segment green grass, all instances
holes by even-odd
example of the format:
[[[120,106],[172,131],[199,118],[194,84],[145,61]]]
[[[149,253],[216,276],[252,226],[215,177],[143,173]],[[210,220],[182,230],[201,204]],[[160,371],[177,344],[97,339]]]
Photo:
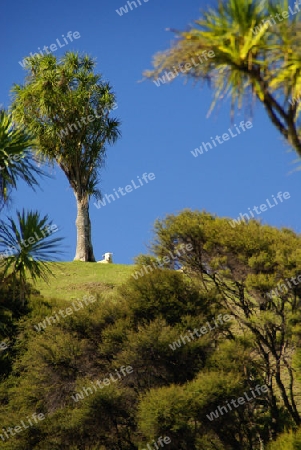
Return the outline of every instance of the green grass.
[[[129,265],[89,263],[76,261],[74,262],[68,262],[50,263],[49,267],[56,277],[49,277],[48,284],[41,279],[35,284],[35,288],[46,298],[54,298],[63,299],[68,301],[83,297],[85,295],[97,292],[109,291],[126,281],[132,274],[135,266]]]

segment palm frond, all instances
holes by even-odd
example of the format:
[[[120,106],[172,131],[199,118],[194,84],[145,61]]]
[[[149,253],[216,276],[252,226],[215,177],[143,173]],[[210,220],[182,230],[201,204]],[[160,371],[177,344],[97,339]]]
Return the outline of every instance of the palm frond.
[[[194,64],[188,71],[180,74],[187,79],[192,79],[195,83],[207,81],[214,91],[214,96],[208,114],[225,98],[231,98],[231,117],[233,117],[236,109],[246,108],[250,116],[256,99],[262,103],[269,117],[285,139],[290,143],[301,157],[301,124],[300,120],[301,106],[301,28],[300,23],[301,9],[294,5],[291,10],[288,0],[273,2],[266,0],[219,0],[216,7],[208,8],[188,31],[176,31],[176,40],[169,49],[156,55],[153,62],[153,69],[143,72],[146,78],[156,79],[167,71],[173,71],[175,67],[183,65],[205,54],[200,64]],[[169,77],[165,81],[172,81],[177,77]],[[208,57],[210,51],[214,54]]]
[[[3,270],[3,278],[12,272],[24,285],[29,277],[35,282],[40,277],[46,281],[52,273],[49,267],[49,260],[57,260],[62,251],[59,247],[63,237],[52,237],[53,230],[56,226],[48,218],[48,216],[40,217],[39,211],[31,211],[25,212],[23,209],[22,212],[17,211],[17,220],[7,216],[7,223],[2,220],[0,222],[0,266]]]
[[[35,163],[31,149],[34,145],[34,139],[25,131],[23,127],[16,126],[12,119],[11,115],[7,114],[3,109],[0,112],[0,202],[4,202],[7,200],[10,190],[16,188],[17,182],[20,179],[26,182],[33,190],[38,184],[36,176],[46,175]]]

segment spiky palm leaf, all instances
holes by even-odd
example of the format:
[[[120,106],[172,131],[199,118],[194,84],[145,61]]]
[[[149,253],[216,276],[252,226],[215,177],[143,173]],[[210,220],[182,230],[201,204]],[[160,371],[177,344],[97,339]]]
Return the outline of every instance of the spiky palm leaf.
[[[7,114],[4,110],[0,110],[0,206],[7,201],[10,190],[16,188],[16,186],[18,179],[24,180],[29,186],[33,188],[39,184],[35,176],[45,174],[34,162],[31,150],[33,143],[33,139],[25,132],[24,127],[16,126],[13,121],[11,115]]]
[[[48,216],[40,217],[39,211],[33,211],[25,212],[23,209],[21,213],[17,211],[17,221],[10,217],[7,218],[8,223],[0,220],[0,248],[1,252],[0,267],[4,270],[2,275],[4,278],[11,272],[15,278],[20,280],[20,285],[24,287],[29,277],[34,282],[39,278],[43,278],[46,282],[52,273],[49,267],[49,260],[58,258],[58,254],[62,252],[58,247],[63,238],[59,237],[53,237],[51,231],[52,221],[49,221]]]
[[[214,98],[209,111],[209,114],[220,100],[228,96],[231,100],[231,116],[234,116],[235,108],[246,107],[251,114],[255,98],[262,103],[269,117],[285,139],[292,145],[300,156],[301,152],[301,137],[300,122],[301,102],[291,100],[301,97],[301,37],[300,14],[295,6],[291,15],[288,0],[280,1],[276,3],[268,0],[229,0],[219,1],[217,7],[203,11],[201,19],[196,21],[196,26],[185,32],[176,32],[178,39],[169,50],[156,55],[154,61],[154,70],[145,72],[146,77],[155,78],[167,71],[171,71],[177,65],[191,62],[191,58],[201,56],[204,51],[213,51],[215,57],[204,59],[201,65],[193,66],[184,76],[197,82],[207,80],[214,90]],[[282,13],[288,11],[285,20]]]

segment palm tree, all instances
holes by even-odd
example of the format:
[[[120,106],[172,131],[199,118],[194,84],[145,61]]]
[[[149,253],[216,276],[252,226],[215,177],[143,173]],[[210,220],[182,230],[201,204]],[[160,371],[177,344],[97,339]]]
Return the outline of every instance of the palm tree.
[[[178,73],[196,82],[207,81],[213,87],[215,95],[209,113],[221,99],[227,96],[231,98],[231,114],[233,118],[234,111],[243,107],[251,112],[255,99],[262,103],[270,119],[282,135],[301,157],[301,134],[299,117],[301,110],[301,59],[300,54],[301,34],[299,5],[289,6],[288,0],[280,1],[276,4],[267,0],[229,0],[225,1],[218,1],[218,6],[202,13],[202,17],[195,22],[196,26],[186,31],[176,31],[177,39],[170,49],[155,56],[153,70],[144,72],[146,77],[156,78],[164,73],[164,82],[173,80]],[[213,52],[213,57],[209,57],[209,51]],[[166,71],[172,71],[171,75]]]
[[[34,282],[39,278],[48,281],[49,275],[52,275],[48,262],[51,258],[56,259],[61,250],[58,249],[58,245],[64,238],[51,236],[58,228],[49,221],[48,216],[40,217],[39,211],[33,211],[25,212],[24,209],[21,213],[17,211],[17,221],[8,216],[8,224],[1,220],[0,223],[0,267],[4,270],[1,274],[3,280],[12,276],[15,286],[18,279],[20,286],[20,298],[24,301],[26,290],[26,284],[29,278]]]
[[[108,117],[115,104],[115,96],[109,83],[103,81],[101,76],[93,73],[95,63],[90,57],[68,52],[58,61],[54,55],[36,56],[27,59],[27,66],[28,74],[24,85],[15,85],[13,89],[14,99],[12,106],[13,117],[19,123],[25,125],[36,138],[39,153],[52,162],[56,162],[65,174],[75,195],[77,206],[77,244],[75,260],[88,261],[95,261],[91,237],[91,224],[89,214],[89,200],[92,195],[101,196],[97,186],[99,179],[99,170],[104,164],[107,144],[113,144],[119,136],[119,120]]]
[[[16,188],[16,186],[18,179],[24,180],[27,184],[33,188],[39,184],[35,176],[36,175],[41,175],[45,173],[34,163],[32,155],[31,148],[34,143],[32,138],[27,134],[23,127],[16,126],[12,120],[11,116],[3,110],[0,110],[0,210],[7,203],[11,190]]]

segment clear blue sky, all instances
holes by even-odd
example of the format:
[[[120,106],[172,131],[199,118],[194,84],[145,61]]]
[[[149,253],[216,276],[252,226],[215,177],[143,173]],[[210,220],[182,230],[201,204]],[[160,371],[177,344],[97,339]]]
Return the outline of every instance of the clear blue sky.
[[[95,257],[99,260],[104,252],[114,252],[114,262],[132,264],[134,256],[147,251],[146,245],[151,241],[153,223],[158,218],[162,218],[168,213],[177,213],[184,208],[203,209],[215,214],[234,218],[256,205],[260,205],[280,191],[288,191],[292,198],[261,214],[262,221],[279,227],[285,226],[301,232],[299,212],[301,179],[298,171],[291,172],[299,165],[293,164],[296,156],[283,141],[259,105],[254,109],[253,128],[195,158],[190,152],[212,137],[226,133],[230,125],[229,103],[221,103],[218,110],[207,119],[206,115],[213,95],[209,89],[185,85],[180,77],[171,84],[158,87],[151,81],[140,82],[143,70],[151,67],[152,56],[158,51],[166,49],[174,36],[165,30],[169,27],[183,29],[199,16],[199,9],[206,4],[195,0],[140,0],[141,6],[120,17],[115,10],[126,4],[125,0],[94,0],[63,2],[58,0],[33,2],[3,0],[0,32],[2,71],[0,103],[7,107],[10,102],[9,92],[13,83],[23,83],[25,72],[18,62],[30,54],[54,43],[69,31],[80,33],[80,38],[54,53],[59,57],[66,49],[86,52],[97,59],[97,69],[113,86],[117,96],[118,108],[115,112],[122,122],[122,137],[117,144],[108,149],[107,165],[102,174],[101,191],[105,194],[127,185],[145,172],[155,174],[156,179],[99,210],[91,202],[90,209]],[[54,179],[41,181],[42,191],[34,193],[22,185],[15,194],[11,214],[17,209],[37,209],[46,214],[61,228],[60,235],[64,236],[66,248],[65,260],[72,260],[75,254],[76,232],[75,226],[76,208],[74,195],[60,169],[55,167],[53,171]],[[242,112],[234,121],[238,123],[245,118]]]

